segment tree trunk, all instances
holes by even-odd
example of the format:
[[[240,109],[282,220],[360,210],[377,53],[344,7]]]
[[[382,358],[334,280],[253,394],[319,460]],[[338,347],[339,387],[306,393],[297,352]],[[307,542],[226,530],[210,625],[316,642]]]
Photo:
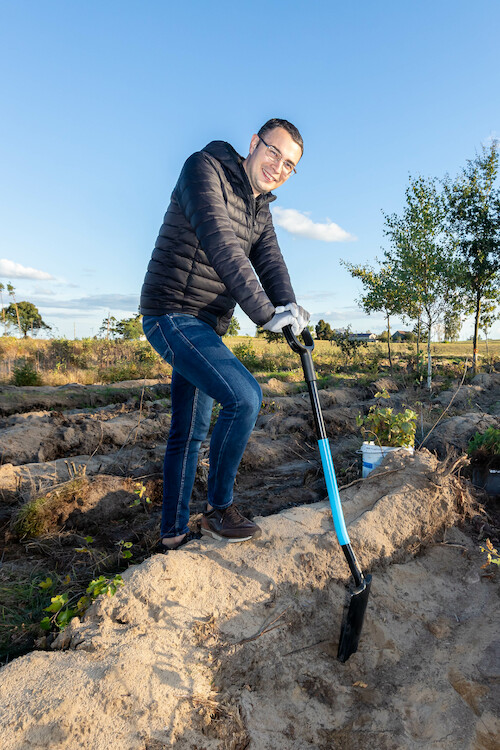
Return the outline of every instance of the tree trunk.
[[[387,341],[388,345],[388,353],[390,368],[391,375],[393,375],[393,368],[391,354],[391,350],[390,343],[391,339],[390,328],[390,318],[388,314],[387,317],[387,331],[388,337]]]
[[[428,330],[428,334],[427,357],[427,386],[429,390],[431,390],[432,384],[432,370],[431,347],[431,327],[429,324]]]
[[[416,355],[417,359],[416,364],[416,371],[419,382],[421,382],[420,355],[421,331],[421,325],[420,312],[417,321],[417,346]]]
[[[477,291],[476,296],[476,305],[474,326],[473,343],[472,373],[474,376],[477,372],[478,358],[478,346],[479,326],[479,322],[481,307],[481,296],[479,291]]]
[[[21,325],[19,313],[17,304],[14,300],[14,304],[15,306],[17,319],[18,323],[19,331],[21,333],[23,333]]]

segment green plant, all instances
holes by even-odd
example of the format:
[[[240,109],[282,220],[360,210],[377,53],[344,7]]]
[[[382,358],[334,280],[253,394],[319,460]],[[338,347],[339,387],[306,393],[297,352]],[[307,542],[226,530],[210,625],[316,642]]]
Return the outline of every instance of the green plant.
[[[133,546],[133,542],[125,542],[124,540],[120,540],[120,541],[116,543],[118,547],[118,562],[121,559],[129,559],[132,557],[132,553],[129,549]]]
[[[133,503],[128,507],[132,507],[140,505],[142,500],[146,508],[146,504],[150,504],[151,500],[149,496],[144,497],[147,490],[145,486],[142,482],[136,482],[135,485],[137,489],[134,490],[134,492],[138,497],[134,499]]]
[[[471,459],[471,463],[477,467],[483,467],[486,469],[500,469],[500,430],[490,426],[482,433],[477,432],[470,441],[468,445],[467,451]]]
[[[19,655],[32,647],[33,639],[39,635],[39,622],[44,613],[43,609],[47,602],[46,588],[40,586],[41,579],[50,580],[50,587],[53,579],[48,579],[48,571],[39,569],[36,565],[21,566],[16,562],[4,562],[0,570],[0,659],[7,657]]]
[[[86,595],[82,596],[77,595],[70,597],[69,593],[57,594],[51,598],[51,604],[43,609],[50,614],[41,620],[40,625],[43,630],[50,630],[54,627],[62,631],[66,627],[73,617],[82,615],[94,600],[101,594],[111,597],[115,594],[119,586],[123,585],[123,580],[121,575],[117,574],[112,578],[107,578],[102,575],[90,582],[86,590]],[[49,578],[39,584],[40,588],[46,590],[52,586],[52,580]],[[75,599],[79,596],[78,600]]]
[[[212,409],[211,419],[210,424],[210,428],[214,427],[220,414],[221,406],[219,403],[215,402]]]
[[[467,451],[469,455],[473,456],[479,452],[491,455],[500,455],[500,430],[491,426],[482,433],[476,432],[468,445]]]
[[[351,329],[349,325],[344,331],[336,331],[331,334],[331,339],[339,348],[343,357],[345,366],[347,366],[350,360],[355,358],[359,348],[363,347],[367,347],[367,342],[363,340],[359,340],[355,338],[352,338]]]
[[[393,408],[373,405],[366,416],[358,415],[356,422],[360,428],[364,439],[369,440],[375,440],[380,446],[409,448],[414,446],[416,427],[417,413],[407,407],[404,412],[395,412]],[[376,398],[390,399],[388,392],[384,390],[375,394]]]
[[[243,343],[236,345],[233,349],[233,353],[249,371],[255,371],[259,364],[259,360],[251,343]]]
[[[12,384],[18,386],[38,386],[42,385],[42,379],[40,375],[37,371],[33,362],[29,360],[21,360],[19,364],[15,365],[13,369]]]

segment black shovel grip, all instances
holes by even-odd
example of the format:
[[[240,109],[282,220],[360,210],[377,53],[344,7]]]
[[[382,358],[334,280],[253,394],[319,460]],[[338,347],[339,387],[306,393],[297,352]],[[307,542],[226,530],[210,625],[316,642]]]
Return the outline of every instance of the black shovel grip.
[[[304,343],[300,342],[293,332],[291,325],[287,325],[282,330],[288,344],[294,352],[301,354],[307,351],[312,352],[314,349],[314,341],[310,332],[306,327],[302,332],[301,335],[303,339]]]
[[[301,360],[304,372],[305,379],[309,386],[316,378],[311,352],[314,350],[314,341],[309,330],[306,327],[301,333],[304,343],[300,342],[293,332],[291,326],[287,325],[283,329],[286,340],[292,350],[300,355]]]

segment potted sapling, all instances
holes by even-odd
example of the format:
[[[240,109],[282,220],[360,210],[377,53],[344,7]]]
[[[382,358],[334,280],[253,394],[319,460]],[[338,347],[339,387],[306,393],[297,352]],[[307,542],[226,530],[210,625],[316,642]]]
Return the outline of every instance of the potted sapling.
[[[500,429],[490,426],[483,433],[477,432],[469,442],[467,450],[470,459],[470,463],[472,470],[472,481],[475,486],[482,488],[489,494],[495,496],[500,496]]]
[[[367,415],[358,415],[356,421],[364,439],[361,450],[362,456],[362,476],[365,477],[380,464],[384,456],[389,452],[402,449],[413,455],[417,417],[417,413],[408,407],[403,411],[396,411],[391,407],[377,404],[371,406]],[[384,390],[374,395],[380,399],[390,399],[388,391]]]

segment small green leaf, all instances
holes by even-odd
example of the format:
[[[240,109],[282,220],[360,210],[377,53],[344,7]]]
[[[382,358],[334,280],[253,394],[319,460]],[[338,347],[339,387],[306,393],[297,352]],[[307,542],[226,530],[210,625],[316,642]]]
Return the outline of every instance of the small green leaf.
[[[45,608],[45,611],[52,612],[56,613],[60,611],[65,605],[68,599],[68,594],[67,593],[55,596],[51,598],[51,604]]]
[[[76,614],[76,610],[72,609],[73,608],[69,608],[62,611],[57,615],[56,619],[56,623],[61,630],[65,628],[70,621]]]

